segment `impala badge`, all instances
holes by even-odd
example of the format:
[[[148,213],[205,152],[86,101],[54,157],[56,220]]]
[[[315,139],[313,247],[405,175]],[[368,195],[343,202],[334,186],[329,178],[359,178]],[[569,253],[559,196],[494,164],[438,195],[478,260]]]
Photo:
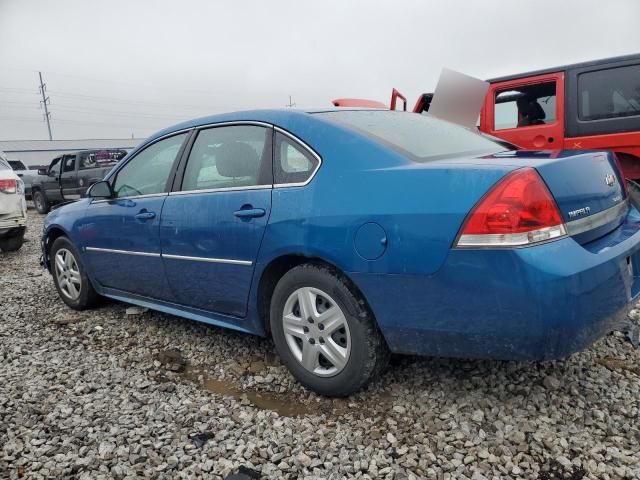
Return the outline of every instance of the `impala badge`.
[[[590,213],[590,207],[587,206],[582,208],[571,211],[568,212],[568,217],[572,219],[580,216],[589,215]]]
[[[610,187],[612,187],[615,183],[615,178],[613,174],[607,174],[605,177],[605,183]]]

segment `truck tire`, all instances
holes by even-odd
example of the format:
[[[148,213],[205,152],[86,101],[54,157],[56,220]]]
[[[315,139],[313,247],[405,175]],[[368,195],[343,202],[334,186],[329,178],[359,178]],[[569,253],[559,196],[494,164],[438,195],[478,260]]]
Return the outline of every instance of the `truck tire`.
[[[33,193],[33,200],[36,210],[41,214],[46,214],[50,211],[50,206],[49,202],[44,193],[40,190],[35,190]]]

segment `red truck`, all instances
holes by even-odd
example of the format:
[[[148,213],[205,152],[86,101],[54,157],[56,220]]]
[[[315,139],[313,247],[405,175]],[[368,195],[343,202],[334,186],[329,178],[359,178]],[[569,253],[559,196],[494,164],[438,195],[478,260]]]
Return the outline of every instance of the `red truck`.
[[[640,179],[640,53],[495,78],[487,80],[489,87],[480,112],[479,129],[483,132],[500,138],[526,149],[606,149],[615,151],[626,177],[632,179]],[[422,94],[416,103],[413,112],[420,113],[428,111],[433,94]],[[406,99],[394,89],[390,107],[395,110],[397,99],[403,100],[406,110]]]

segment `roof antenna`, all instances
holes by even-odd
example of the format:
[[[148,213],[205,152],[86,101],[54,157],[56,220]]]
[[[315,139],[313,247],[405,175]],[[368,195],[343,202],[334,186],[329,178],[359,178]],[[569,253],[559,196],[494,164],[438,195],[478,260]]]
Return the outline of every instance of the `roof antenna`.
[[[293,102],[291,94],[290,96],[289,94],[289,104],[285,105],[287,107],[292,108],[290,107],[294,107],[297,105]]]

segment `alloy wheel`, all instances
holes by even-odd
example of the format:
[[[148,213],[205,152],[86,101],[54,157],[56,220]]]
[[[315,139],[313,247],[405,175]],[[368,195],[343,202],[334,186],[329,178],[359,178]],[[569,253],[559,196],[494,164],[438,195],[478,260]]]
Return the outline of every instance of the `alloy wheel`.
[[[81,276],[77,262],[72,252],[65,248],[61,248],[56,252],[54,261],[57,281],[61,292],[67,297],[72,300],[76,300],[80,295],[82,284]]]
[[[305,369],[315,375],[323,377],[330,377],[336,375],[346,367],[351,351],[351,337],[347,320],[343,312],[336,302],[326,293],[316,288],[310,287],[304,287],[296,290],[288,298],[285,304],[282,318],[284,335],[288,346],[292,354]]]

